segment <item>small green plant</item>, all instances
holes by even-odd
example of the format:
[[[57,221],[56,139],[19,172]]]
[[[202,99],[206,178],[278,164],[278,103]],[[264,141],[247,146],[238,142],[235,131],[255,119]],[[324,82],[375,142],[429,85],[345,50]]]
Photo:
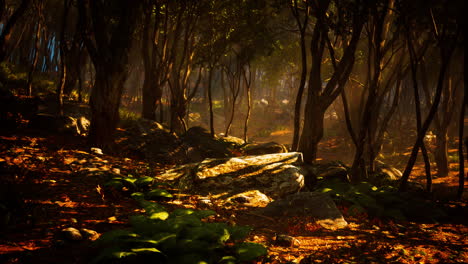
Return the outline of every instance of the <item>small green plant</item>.
[[[251,229],[245,226],[231,226],[225,223],[209,222],[203,220],[217,213],[207,210],[177,209],[171,212],[154,200],[170,199],[174,196],[168,191],[161,188],[162,184],[155,184],[154,179],[147,176],[137,178],[130,175],[113,177],[103,185],[118,190],[134,191],[131,195],[145,211],[145,215],[137,215],[130,217],[130,228],[114,230],[104,234],[94,245],[103,249],[100,253],[92,262],[94,263],[128,263],[152,261],[156,263],[237,263],[250,261],[267,254],[266,248],[260,244],[243,242]]]
[[[137,215],[130,218],[131,227],[127,229],[119,229],[108,232],[95,242],[95,246],[102,248],[101,253],[94,259],[92,263],[113,263],[118,259],[120,263],[136,263],[136,261],[160,263],[236,263],[250,261],[267,254],[266,248],[260,244],[241,242],[250,233],[250,228],[243,226],[230,226],[226,223],[206,222],[204,219],[215,214],[215,212],[208,210],[177,209],[169,213],[161,204],[146,200],[147,194],[133,192],[132,196],[145,210],[146,215]]]
[[[451,163],[458,163],[459,161],[459,156],[457,152],[452,152],[454,153],[449,153],[448,158],[448,162]]]
[[[120,118],[123,120],[136,120],[140,118],[140,115],[137,113],[130,111],[129,110],[122,107],[122,108],[119,109]]]
[[[386,218],[398,220],[417,219],[424,219],[435,220],[448,216],[440,207],[434,205],[431,201],[427,201],[415,194],[398,192],[396,188],[391,186],[387,186],[377,187],[369,183],[364,182],[354,185],[334,179],[335,180],[324,180],[318,184],[317,190],[329,194],[339,204],[347,206],[349,215],[366,213],[368,215],[380,218]]]

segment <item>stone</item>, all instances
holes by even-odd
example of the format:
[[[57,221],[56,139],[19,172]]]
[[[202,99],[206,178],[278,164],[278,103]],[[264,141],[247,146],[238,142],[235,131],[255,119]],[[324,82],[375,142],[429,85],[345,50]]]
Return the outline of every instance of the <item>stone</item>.
[[[297,247],[300,245],[300,241],[297,239],[291,236],[282,234],[278,234],[275,238],[275,245],[285,247]]]
[[[187,177],[191,177],[193,173],[197,166],[197,163],[190,163],[188,164],[187,164],[176,166],[174,168],[166,170],[165,172],[157,176],[157,179],[165,181],[174,181]]]
[[[231,136],[222,136],[218,138],[220,139],[219,140],[228,144],[232,146],[232,147],[239,148],[247,143],[242,139],[237,137]]]
[[[159,163],[167,163],[172,164],[182,162],[186,162],[187,158],[186,150],[178,136],[164,128],[161,124],[147,119],[137,119],[139,120],[128,121],[122,124],[122,130],[117,131],[117,138],[122,139],[118,141],[119,147],[136,156],[142,159],[157,161]]]
[[[275,142],[269,142],[267,143],[249,144],[242,148],[243,153],[247,155],[258,155],[276,153],[286,153],[288,152],[287,148],[283,145]]]
[[[391,181],[399,180],[402,176],[402,172],[394,167],[390,165],[384,163],[380,161],[375,161],[375,166],[377,174],[378,173],[382,173],[386,175],[387,175],[388,180],[393,180]]]
[[[227,142],[224,142],[216,137],[212,136],[207,130],[201,127],[196,126],[189,128],[182,138],[183,144],[187,146],[187,149],[190,149],[190,152],[188,156],[189,162],[199,162],[206,158],[220,158],[232,156],[230,149],[231,144]]]
[[[91,150],[91,152],[97,155],[103,155],[103,153],[102,149],[94,147],[93,147],[89,150]]]
[[[90,229],[83,228],[81,229],[80,230],[81,235],[82,233],[83,238],[89,240],[93,241],[99,238],[99,233],[95,231]]]
[[[193,163],[175,167],[158,176],[157,179],[172,181],[182,189],[189,190],[202,194],[226,194],[225,198],[250,190],[257,190],[274,199],[293,193],[298,192],[304,185],[304,176],[305,172],[298,164],[302,164],[302,153],[293,152],[291,153],[269,154],[265,155],[218,159],[206,159],[199,163]]]
[[[251,190],[234,195],[228,198],[227,201],[229,201],[252,207],[264,207],[273,200],[258,190]]]
[[[230,173],[241,172],[249,167],[255,170],[255,168],[251,166],[263,166],[272,165],[275,163],[289,164],[298,163],[302,163],[303,159],[302,157],[302,153],[296,152],[289,153],[267,154],[266,155],[250,156],[238,157],[223,159],[206,159],[198,165],[196,175],[197,179],[203,179],[211,177],[215,177],[222,174],[226,174]],[[276,166],[270,166],[271,169]]]
[[[84,136],[88,135],[90,127],[90,121],[86,118],[83,115],[76,120],[77,131],[80,136]]]
[[[324,170],[317,175],[317,178],[328,179],[338,179],[344,182],[350,182],[350,178],[348,172],[348,171],[345,167],[339,166],[332,166],[334,167],[329,167]]]
[[[83,239],[83,237],[79,230],[75,228],[71,227],[70,227],[62,230],[61,233],[64,238],[64,239],[72,241],[79,241]]]
[[[271,217],[279,217],[308,216],[314,218],[318,224],[327,229],[332,229],[332,230],[346,227],[347,223],[331,198],[327,194],[316,192],[302,192],[286,196],[283,198],[270,203],[264,208],[257,209],[257,213]]]

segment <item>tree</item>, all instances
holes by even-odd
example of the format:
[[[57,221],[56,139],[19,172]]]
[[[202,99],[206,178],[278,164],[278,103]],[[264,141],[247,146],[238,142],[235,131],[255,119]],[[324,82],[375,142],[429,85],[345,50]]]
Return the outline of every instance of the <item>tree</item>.
[[[418,132],[416,141],[413,146],[409,159],[400,182],[399,190],[404,191],[407,187],[407,183],[416,160],[420,148],[423,143],[423,139],[429,127],[437,112],[440,103],[446,75],[451,59],[454,50],[458,40],[460,29],[457,25],[453,23],[453,17],[448,14],[442,14],[436,19],[433,14],[432,8],[426,9],[426,11],[431,18],[432,16],[432,32],[437,42],[438,49],[439,51],[440,63],[435,94],[432,105],[426,118]]]
[[[20,4],[16,10],[13,13],[4,25],[5,25],[0,35],[0,62],[3,62],[8,55],[7,52],[7,48],[11,35],[13,31],[13,27],[22,16],[25,12],[29,6],[32,0],[22,0]],[[0,0],[0,20],[5,15],[6,5],[5,0]]]
[[[308,163],[313,162],[316,158],[318,144],[323,136],[323,123],[326,110],[341,93],[347,81],[353,67],[355,59],[355,53],[366,18],[367,9],[364,2],[360,1],[355,1],[345,2],[335,1],[331,6],[331,0],[314,2],[312,1],[306,3],[312,10],[311,14],[315,19],[315,24],[311,33],[310,48],[311,64],[308,76],[307,98],[306,99],[304,121],[302,132],[299,138],[298,148],[304,155],[304,160]],[[341,58],[337,59],[336,69],[330,75],[328,81],[324,86],[322,65],[324,57],[324,53],[329,37],[329,31],[333,29],[336,25],[334,33],[337,37],[341,37],[343,45],[343,52]],[[333,21],[327,14],[332,8],[336,8],[336,16]],[[349,27],[341,27],[349,22]],[[350,20],[345,23],[345,18]]]
[[[138,17],[138,11],[140,11],[141,1],[136,2],[128,0],[121,0],[117,1],[79,1],[80,22],[83,26],[83,37],[90,56],[95,68],[95,84],[92,90],[90,99],[91,111],[91,124],[89,136],[90,142],[96,146],[105,147],[109,147],[113,142],[113,136],[119,120],[119,107],[124,85],[128,72],[128,66],[127,66],[129,51],[133,37],[133,33]]]

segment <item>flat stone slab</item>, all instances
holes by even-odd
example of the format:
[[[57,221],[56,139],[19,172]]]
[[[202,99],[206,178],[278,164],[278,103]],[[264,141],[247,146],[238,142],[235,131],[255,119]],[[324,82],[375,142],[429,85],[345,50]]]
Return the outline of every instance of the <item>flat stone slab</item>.
[[[255,168],[256,166],[260,167],[264,167],[275,163],[290,164],[301,163],[303,162],[302,153],[298,152],[291,152],[289,153],[281,153],[239,157],[223,159],[206,159],[199,164],[197,169],[196,176],[199,179],[203,179],[217,176],[223,174],[233,173],[238,172],[248,167]]]
[[[275,199],[293,193],[298,192],[304,185],[304,176],[307,172],[300,166],[296,166],[302,164],[302,153],[293,152],[291,153],[282,153],[230,158],[212,159],[206,159],[199,163],[193,163],[175,167],[156,177],[161,180],[176,182],[181,189],[188,190],[192,190],[202,194],[217,194],[228,195],[224,198],[250,190],[258,190],[270,197]]]

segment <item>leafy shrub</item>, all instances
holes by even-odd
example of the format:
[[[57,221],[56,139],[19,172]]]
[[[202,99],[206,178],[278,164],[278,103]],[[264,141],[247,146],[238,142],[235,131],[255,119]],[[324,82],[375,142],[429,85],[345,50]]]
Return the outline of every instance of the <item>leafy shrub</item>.
[[[138,178],[129,175],[129,177],[121,176],[111,178],[104,186],[113,188],[117,190],[129,190],[134,191],[131,195],[145,211],[145,215],[137,215],[130,217],[131,228],[114,230],[104,234],[100,239],[96,241],[95,246],[103,249],[92,263],[131,263],[152,261],[156,263],[237,263],[253,260],[267,253],[266,248],[259,244],[242,242],[249,233],[251,228],[244,226],[230,226],[225,223],[211,223],[202,220],[216,213],[208,210],[177,209],[171,212],[167,211],[165,207],[151,200],[169,199],[173,197],[171,193],[164,189],[156,188],[152,177],[145,176]]]
[[[340,204],[349,205],[348,213],[351,215],[365,213],[372,216],[382,218],[386,218],[398,220],[419,219],[431,220],[435,221],[448,216],[443,209],[434,205],[433,201],[428,201],[420,197],[413,193],[406,193],[398,192],[396,188],[388,186],[377,187],[369,183],[364,182],[354,185],[344,182],[336,180],[324,180],[319,183],[317,189],[319,191],[330,194],[333,199]]]
[[[141,262],[170,263],[236,263],[253,260],[267,253],[266,248],[259,244],[251,243],[239,243],[250,233],[250,228],[243,226],[230,226],[225,223],[211,223],[201,220],[216,213],[208,210],[177,209],[170,213],[160,204],[146,200],[142,193],[131,194],[145,210],[146,215],[137,215],[130,218],[131,228],[114,230],[104,234],[94,244],[104,250],[94,259],[93,263],[125,263]]]

